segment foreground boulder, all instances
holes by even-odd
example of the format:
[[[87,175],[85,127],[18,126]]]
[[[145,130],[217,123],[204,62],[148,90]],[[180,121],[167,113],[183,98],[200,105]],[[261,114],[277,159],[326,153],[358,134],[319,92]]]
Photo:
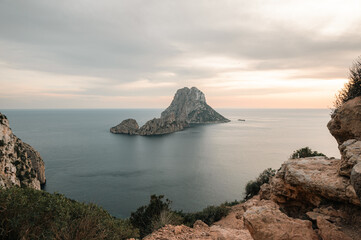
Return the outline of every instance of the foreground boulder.
[[[243,213],[244,221],[245,225],[254,239],[257,240],[262,240],[266,239],[273,240],[309,240],[319,240],[317,235],[312,228],[312,224],[310,221],[291,218],[285,214],[281,212],[278,205],[272,201],[267,200],[257,201],[253,200],[244,205],[246,211]]]
[[[41,186],[46,183],[44,163],[39,153],[29,145],[23,142],[13,134],[11,129],[10,129],[8,120],[5,115],[0,113],[0,186],[7,188],[13,186],[25,186],[37,189],[41,189]]]
[[[185,87],[177,91],[171,104],[166,110],[162,112],[160,118],[155,118],[147,122],[140,129],[135,119],[128,119],[116,126],[111,128],[110,132],[114,133],[134,135],[162,135],[180,131],[187,127],[191,126],[193,124],[223,123],[225,123],[230,121],[217,112],[207,104],[204,93],[195,87],[189,88]]]
[[[361,140],[361,97],[357,97],[353,99],[346,102],[333,113],[329,122],[327,126],[330,132],[336,139],[339,145],[348,140],[351,139]]]
[[[274,200],[280,204],[292,201],[300,202],[304,205],[319,206],[323,200],[354,204],[359,206],[360,202],[352,185],[350,179],[339,175],[339,167],[341,160],[337,159],[329,159],[325,157],[309,157],[311,158],[297,159],[291,159],[282,164],[281,168],[270,182],[273,201]]]

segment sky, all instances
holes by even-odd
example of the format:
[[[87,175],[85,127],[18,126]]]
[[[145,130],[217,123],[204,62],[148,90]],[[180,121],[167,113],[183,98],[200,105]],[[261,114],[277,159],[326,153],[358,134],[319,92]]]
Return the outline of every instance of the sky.
[[[284,0],[280,1],[206,0],[184,0],[180,1],[158,0],[65,0],[61,1],[45,0],[0,0],[0,109],[73,108],[164,108],[169,105],[177,89],[195,86],[205,93],[208,103],[214,108],[331,108],[336,92],[347,82],[348,70],[352,63],[361,53],[361,0],[332,1]]]

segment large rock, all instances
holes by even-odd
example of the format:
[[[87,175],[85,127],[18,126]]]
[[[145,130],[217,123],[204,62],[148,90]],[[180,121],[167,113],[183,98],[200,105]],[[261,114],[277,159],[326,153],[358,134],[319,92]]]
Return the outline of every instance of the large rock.
[[[359,163],[353,167],[351,174],[351,183],[354,188],[356,193],[360,200],[361,200],[361,163]]]
[[[312,223],[307,220],[294,219],[289,217],[285,214],[280,211],[279,206],[272,201],[266,200],[260,201],[255,201],[245,204],[245,213],[243,214],[244,220],[245,225],[255,240],[265,240],[263,239],[272,240],[318,240],[318,236],[317,235],[312,228]]]
[[[133,119],[128,119],[116,126],[111,128],[109,132],[116,133],[133,135],[137,134],[145,136],[154,135],[162,135],[180,131],[192,124],[221,123],[229,122],[229,120],[222,116],[207,104],[204,93],[195,87],[189,88],[185,87],[177,91],[171,104],[166,110],[161,113],[161,118],[155,118],[147,122],[139,129],[137,122]]]
[[[340,108],[336,109],[332,115],[330,120],[327,126],[331,133],[336,139],[339,145],[348,140],[351,139],[361,140],[361,97],[357,97],[344,103]]]
[[[23,142],[13,134],[6,116],[0,113],[0,186],[5,188],[13,186],[25,186],[37,189],[41,189],[41,185],[44,185],[46,181],[44,163],[38,152],[29,145]]]
[[[321,236],[322,240],[352,240],[352,238],[343,232],[336,226],[323,217],[319,216],[317,218],[317,226],[319,230],[319,235]]]
[[[229,120],[224,117],[217,112],[206,103],[206,99],[204,93],[195,87],[189,88],[185,87],[177,91],[171,104],[166,110],[161,113],[161,118],[165,118],[174,113],[176,119],[179,121],[185,121],[192,124],[207,123],[218,123],[229,122]]]
[[[134,135],[138,134],[139,126],[136,120],[132,119],[126,119],[116,126],[111,128],[110,131],[112,133],[121,134],[125,134]]]
[[[346,141],[339,146],[340,154],[341,152],[341,159],[339,171],[339,174],[348,177],[350,177],[353,166],[360,162],[361,162],[361,141],[358,141],[354,139],[351,139]]]
[[[273,195],[272,199],[279,203],[285,203],[289,201],[296,201],[313,206],[319,206],[322,200],[342,202],[345,203],[351,203],[356,205],[360,205],[360,202],[353,187],[349,178],[343,177],[338,174],[339,168],[340,160],[336,159],[328,159],[324,157],[310,157],[312,158],[296,159],[291,159],[282,164],[281,169],[277,172],[276,176],[272,178],[270,182],[272,194]]]

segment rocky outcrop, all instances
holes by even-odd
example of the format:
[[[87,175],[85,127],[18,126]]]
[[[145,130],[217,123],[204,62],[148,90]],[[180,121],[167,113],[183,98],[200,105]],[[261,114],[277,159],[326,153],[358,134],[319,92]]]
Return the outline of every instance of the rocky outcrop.
[[[166,118],[173,114],[178,121],[183,121],[192,124],[217,123],[222,123],[230,121],[218,113],[206,103],[206,99],[204,93],[195,87],[189,88],[185,87],[177,91],[171,104],[166,110],[161,113],[161,118]]]
[[[339,146],[340,154],[341,152],[341,160],[339,170],[339,174],[343,176],[350,177],[352,168],[358,163],[361,162],[361,141],[358,141],[354,139],[351,139],[346,141]]]
[[[353,168],[351,174],[351,183],[353,187],[354,188],[356,193],[360,200],[361,200],[361,163],[357,163]]]
[[[317,235],[312,228],[312,224],[310,221],[291,218],[285,214],[281,212],[278,205],[272,201],[266,200],[253,200],[248,203],[244,204],[245,211],[243,215],[245,225],[254,239],[257,240],[271,239],[278,240],[287,240],[291,239],[308,240],[319,240]]]
[[[29,145],[23,142],[13,134],[6,116],[0,113],[0,186],[5,188],[13,186],[25,186],[37,189],[41,189],[41,185],[44,185],[46,181],[44,163],[38,152]]]
[[[350,179],[339,175],[339,165],[341,160],[337,159],[328,159],[324,157],[310,157],[312,158],[296,159],[291,159],[282,164],[281,168],[277,173],[275,177],[270,180],[272,199],[281,204],[292,200],[313,206],[319,206],[323,200],[350,203],[357,205],[361,204],[351,184]]]
[[[344,233],[345,232],[340,231],[340,229],[323,217],[319,216],[318,218],[317,216],[317,226],[319,230],[319,235],[321,236],[322,240],[352,240],[352,238]]]
[[[134,135],[138,134],[139,128],[139,126],[135,119],[126,119],[116,126],[111,128],[110,131],[111,133],[124,134]]]
[[[222,116],[207,104],[204,93],[195,87],[189,88],[185,87],[177,91],[171,105],[166,110],[161,113],[161,118],[155,118],[147,122],[140,129],[135,119],[128,119],[116,126],[111,128],[110,132],[114,133],[134,135],[141,135],[145,136],[156,135],[162,135],[180,131],[193,124],[222,123],[229,122],[229,120]]]
[[[351,139],[361,140],[361,96],[353,99],[346,102],[333,113],[329,122],[327,126],[330,132],[336,139],[339,145],[348,140]]]

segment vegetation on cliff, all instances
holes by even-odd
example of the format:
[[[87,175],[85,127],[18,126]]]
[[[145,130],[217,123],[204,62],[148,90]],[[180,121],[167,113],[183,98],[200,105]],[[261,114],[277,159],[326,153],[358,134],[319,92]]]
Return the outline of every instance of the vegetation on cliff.
[[[228,214],[230,209],[226,204],[222,204],[219,206],[209,206],[201,211],[193,213],[184,213],[180,211],[175,211],[171,209],[171,201],[168,199],[164,199],[163,195],[158,196],[156,195],[151,195],[149,204],[138,208],[135,212],[131,213],[130,222],[134,227],[139,229],[140,235],[141,237],[145,237],[147,235],[168,224],[177,225],[183,224],[188,226],[192,226],[198,220],[200,220],[209,225],[210,225],[219,220]]]
[[[114,218],[105,210],[93,204],[86,204],[71,200],[60,194],[52,194],[42,191],[26,188],[13,187],[6,189],[0,189],[0,239],[89,239],[126,239],[132,237],[138,237],[138,230],[133,227],[128,220],[123,220]]]
[[[245,188],[246,196],[245,195],[245,200],[249,199],[258,194],[262,185],[266,183],[269,183],[270,178],[275,175],[276,172],[277,171],[271,168],[267,168],[261,173],[260,174],[256,180],[252,180],[248,182]]]
[[[340,90],[336,96],[334,103],[335,108],[338,109],[341,105],[349,100],[350,100],[359,96],[361,96],[361,57],[358,57],[350,68],[349,71],[349,80],[344,86],[344,88]]]
[[[304,158],[308,157],[321,156],[326,156],[325,154],[317,152],[318,151],[312,151],[309,147],[305,147],[294,151],[290,157],[292,159]]]

